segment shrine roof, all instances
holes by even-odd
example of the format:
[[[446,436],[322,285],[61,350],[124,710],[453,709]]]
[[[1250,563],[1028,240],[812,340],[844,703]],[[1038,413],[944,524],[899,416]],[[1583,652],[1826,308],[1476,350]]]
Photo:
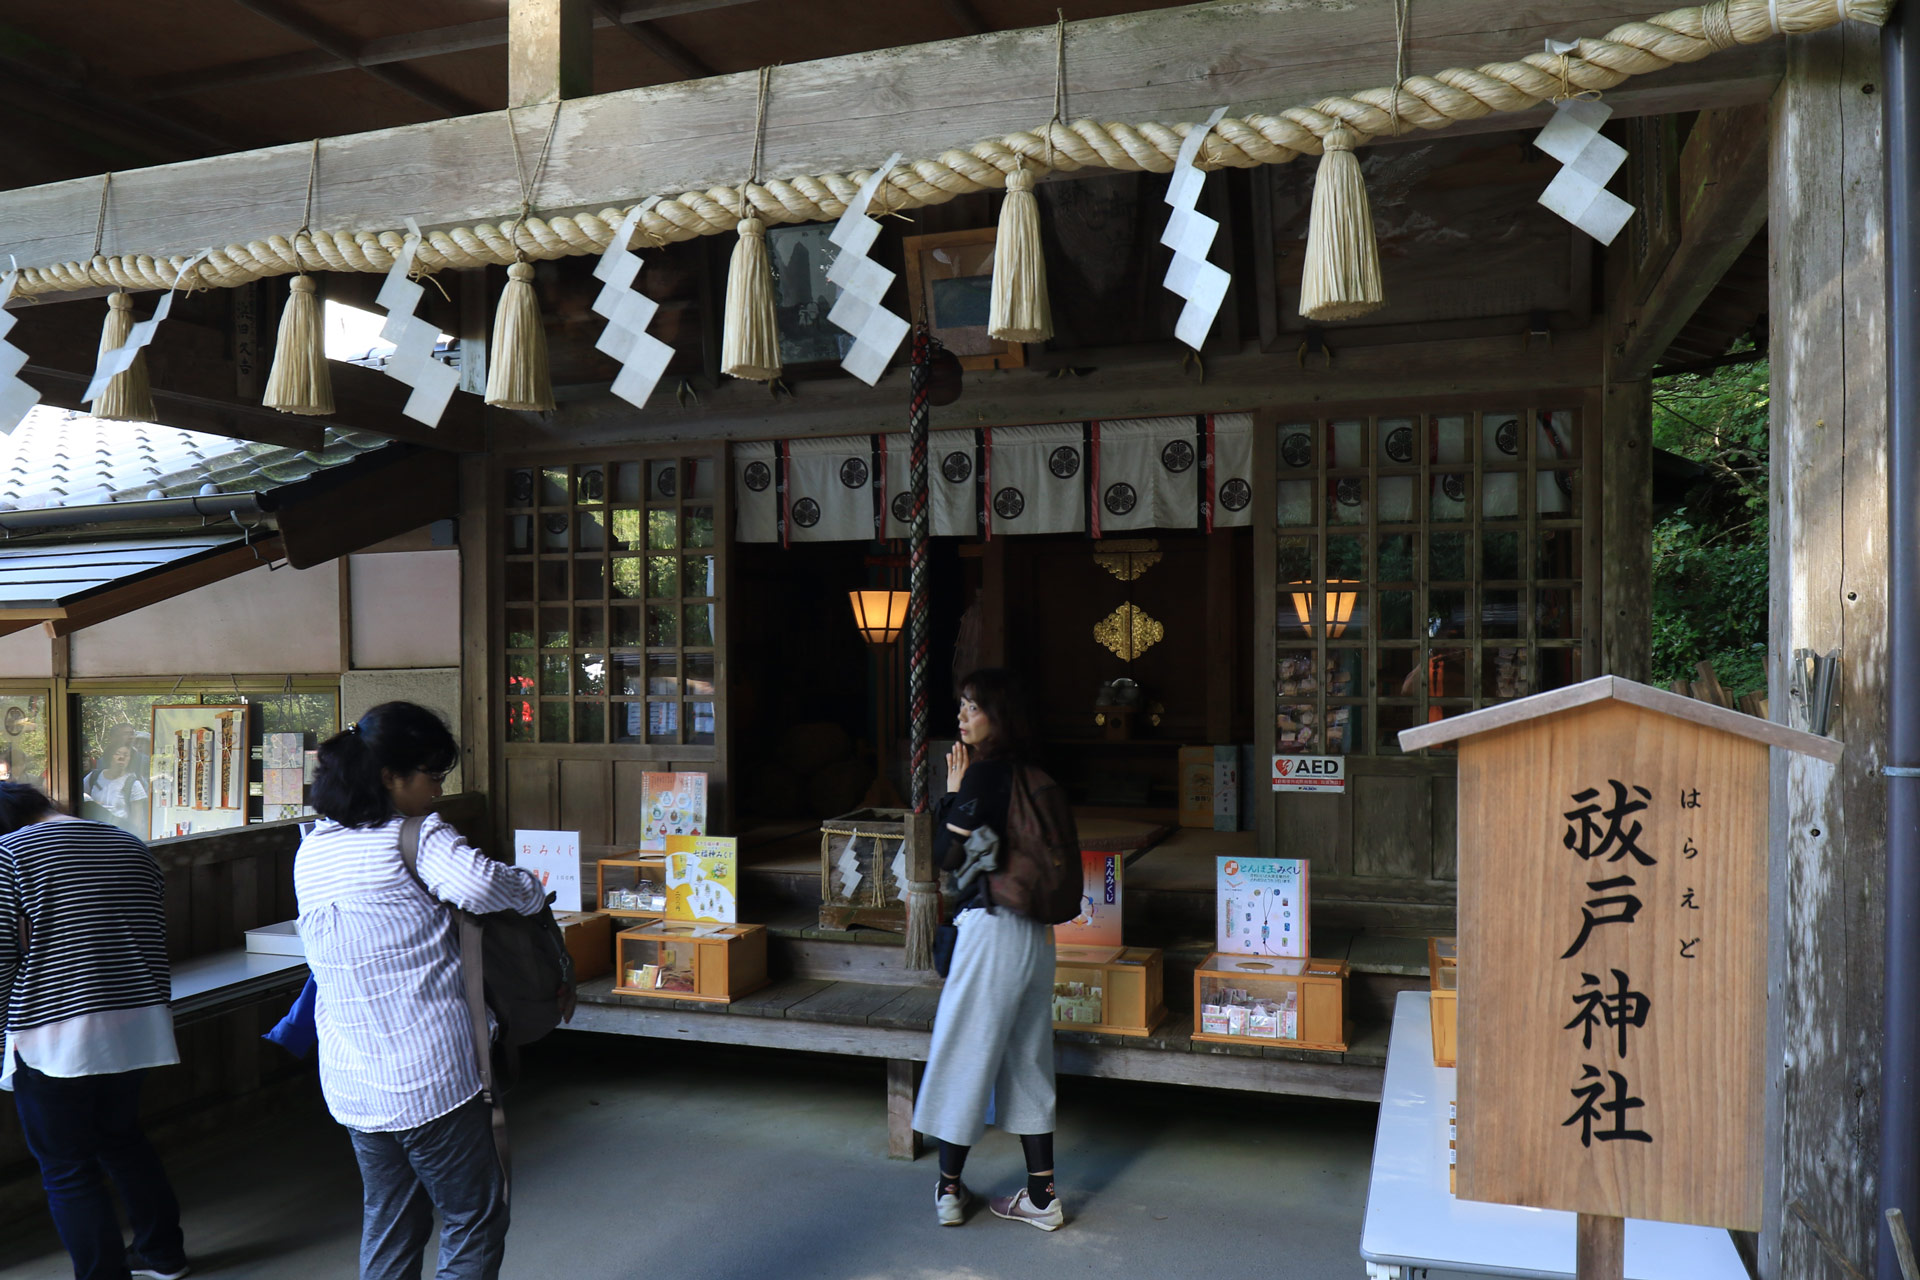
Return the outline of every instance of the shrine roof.
[[[1405,752],[1448,743],[1607,702],[1627,704],[1768,745],[1799,752],[1837,763],[1843,751],[1842,742],[1616,676],[1601,677],[1402,731],[1397,739]]]

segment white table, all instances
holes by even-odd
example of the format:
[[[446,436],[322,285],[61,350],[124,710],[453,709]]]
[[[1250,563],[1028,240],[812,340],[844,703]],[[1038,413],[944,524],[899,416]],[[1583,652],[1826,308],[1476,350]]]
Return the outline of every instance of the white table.
[[[1575,1214],[1462,1200],[1448,1193],[1447,1106],[1456,1098],[1455,1069],[1433,1066],[1427,993],[1403,991],[1396,999],[1360,1252],[1369,1276],[1381,1280],[1409,1280],[1425,1272],[1441,1275],[1462,1273],[1558,1280],[1573,1277],[1575,1264]],[[1626,1280],[1746,1280],[1746,1272],[1725,1230],[1630,1219],[1625,1232]]]
[[[171,1004],[177,1020],[272,993],[278,989],[297,990],[306,977],[307,967],[304,957],[250,952],[237,948],[182,961],[172,966]]]

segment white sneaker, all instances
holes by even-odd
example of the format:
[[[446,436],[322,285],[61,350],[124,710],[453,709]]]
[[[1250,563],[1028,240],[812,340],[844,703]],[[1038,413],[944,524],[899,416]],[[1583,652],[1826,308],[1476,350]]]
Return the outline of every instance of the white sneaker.
[[[963,1183],[956,1183],[953,1191],[941,1194],[942,1182],[936,1182],[936,1213],[941,1226],[962,1226],[975,1199]]]
[[[1060,1198],[1056,1195],[1045,1209],[1035,1208],[1027,1189],[1023,1187],[1011,1197],[994,1197],[989,1202],[990,1209],[997,1216],[1010,1220],[1025,1222],[1045,1231],[1057,1231],[1064,1223],[1064,1215]]]

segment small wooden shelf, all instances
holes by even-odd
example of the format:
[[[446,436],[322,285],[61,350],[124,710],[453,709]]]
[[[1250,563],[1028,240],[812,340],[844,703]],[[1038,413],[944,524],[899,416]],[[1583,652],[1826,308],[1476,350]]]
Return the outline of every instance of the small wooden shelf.
[[[1055,1028],[1127,1036],[1147,1036],[1165,1016],[1163,987],[1164,953],[1156,948],[1062,946],[1057,948],[1053,1007]]]
[[[674,921],[657,921],[622,931],[616,939],[615,993],[723,1004],[767,986],[766,942],[768,930],[760,924],[704,924]]]
[[[1344,1015],[1344,994],[1348,970],[1347,961],[1256,957],[1218,953],[1209,957],[1194,973],[1194,1041],[1346,1052],[1348,1039]]]
[[[622,920],[659,920],[665,918],[666,888],[666,853],[646,854],[635,851],[621,856],[603,859],[597,864],[595,910]],[[643,884],[650,884],[653,890],[645,899],[650,903],[657,902],[657,906],[609,906],[609,894],[637,894]]]

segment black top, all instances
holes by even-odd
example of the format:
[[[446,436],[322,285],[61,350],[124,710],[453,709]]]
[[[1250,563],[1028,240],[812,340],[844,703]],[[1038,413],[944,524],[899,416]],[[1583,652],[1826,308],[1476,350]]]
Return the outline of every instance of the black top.
[[[964,863],[966,839],[950,830],[949,825],[971,831],[986,826],[1005,839],[1014,764],[1004,757],[974,760],[964,774],[959,792],[944,796],[936,807],[933,840],[934,861],[941,871],[955,871]],[[953,906],[954,913],[973,907],[987,906],[985,876],[977,877],[962,897]]]

